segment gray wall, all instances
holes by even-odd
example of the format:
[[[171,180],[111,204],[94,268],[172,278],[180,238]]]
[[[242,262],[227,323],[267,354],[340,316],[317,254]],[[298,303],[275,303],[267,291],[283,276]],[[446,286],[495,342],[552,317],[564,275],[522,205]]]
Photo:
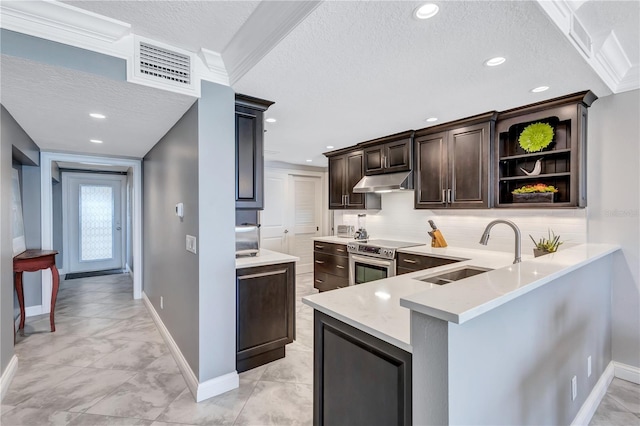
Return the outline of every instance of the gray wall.
[[[611,360],[611,306],[610,301],[612,256],[607,256],[462,325],[448,323],[448,358],[435,357],[441,361],[431,370],[448,369],[448,407],[442,403],[433,405],[434,398],[420,398],[422,389],[429,386],[431,377],[414,375],[414,424],[431,424],[429,417],[447,410],[449,425],[533,425],[570,424]],[[425,358],[420,350],[428,350],[434,336],[439,342],[443,341],[440,331],[432,322],[443,322],[420,314],[412,314],[413,361],[417,372],[426,370],[419,364],[433,362],[433,358]],[[571,401],[571,379],[577,375],[578,392],[575,400]],[[587,378],[587,356],[592,356],[592,376]],[[422,341],[421,345],[413,344],[414,337]],[[447,387],[442,385],[442,392],[447,393]]]
[[[187,234],[198,236],[198,105],[194,104],[174,126],[144,157],[143,168],[143,251],[144,291],[173,337],[190,366],[197,375],[199,370],[199,307],[199,257],[185,250],[185,239]],[[175,214],[175,203],[184,202],[184,219],[180,220]],[[164,297],[164,309],[160,309],[160,297]]]
[[[198,103],[199,154],[198,163],[200,225],[199,230],[199,255],[203,261],[199,263],[200,281],[199,312],[200,370],[198,376],[201,382],[235,371],[236,340],[235,239],[235,119],[235,94],[231,88],[203,81],[201,98]]]
[[[30,166],[22,166],[22,190],[21,197],[22,201],[26,248],[29,249],[39,249],[41,246],[41,192],[40,167]],[[42,304],[42,290],[41,271],[35,272],[25,272],[23,275],[23,287],[25,307],[36,306]]]
[[[611,242],[622,245],[622,251],[614,257],[612,308],[613,324],[613,360],[635,367],[640,369],[640,190],[640,123],[640,89],[598,99],[589,110],[588,145],[588,201],[589,205],[588,238],[590,242]]]

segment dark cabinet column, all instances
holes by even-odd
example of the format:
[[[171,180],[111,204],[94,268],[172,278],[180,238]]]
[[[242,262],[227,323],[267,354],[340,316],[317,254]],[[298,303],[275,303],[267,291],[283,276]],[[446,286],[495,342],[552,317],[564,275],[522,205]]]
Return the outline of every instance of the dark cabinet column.
[[[333,157],[329,157],[328,161],[329,189],[329,209],[340,209],[344,208],[345,204],[344,190],[346,178],[346,160],[345,156],[337,156]]]
[[[466,208],[487,207],[490,199],[489,192],[490,158],[490,139],[491,127],[489,123],[482,124],[453,130],[449,132],[448,148],[449,166],[449,187],[451,191],[449,202],[452,207]]]
[[[446,168],[447,162],[446,139],[446,132],[434,133],[436,134],[416,138],[415,143],[416,166],[415,175],[415,208],[440,208],[445,207],[446,200],[447,178]]]
[[[346,154],[346,177],[345,194],[347,195],[346,204],[347,208],[352,208],[365,209],[365,194],[353,192],[353,188],[363,177],[363,151],[358,151],[352,153]]]

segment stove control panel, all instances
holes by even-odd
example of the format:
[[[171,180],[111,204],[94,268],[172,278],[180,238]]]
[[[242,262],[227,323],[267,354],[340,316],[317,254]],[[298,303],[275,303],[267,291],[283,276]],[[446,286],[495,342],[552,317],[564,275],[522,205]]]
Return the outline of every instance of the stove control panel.
[[[372,245],[368,245],[365,243],[351,242],[347,244],[347,249],[348,253],[353,253],[365,255],[378,258],[391,259],[395,259],[396,250],[391,248],[386,248],[378,246]]]

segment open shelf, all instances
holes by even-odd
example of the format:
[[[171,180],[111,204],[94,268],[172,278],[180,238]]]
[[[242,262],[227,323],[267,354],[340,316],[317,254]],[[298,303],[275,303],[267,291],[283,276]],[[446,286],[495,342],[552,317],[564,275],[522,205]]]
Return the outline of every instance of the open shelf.
[[[522,154],[503,157],[500,157],[499,161],[505,161],[517,159],[531,158],[538,157],[542,157],[546,155],[554,155],[570,153],[572,149],[558,149],[554,150],[544,151],[539,152]]]
[[[527,180],[531,180],[538,179],[538,180],[546,178],[562,177],[564,176],[569,177],[572,173],[567,172],[563,173],[554,173],[542,174],[534,176],[529,176],[525,175],[521,176],[517,176],[503,177],[499,179],[502,181]]]

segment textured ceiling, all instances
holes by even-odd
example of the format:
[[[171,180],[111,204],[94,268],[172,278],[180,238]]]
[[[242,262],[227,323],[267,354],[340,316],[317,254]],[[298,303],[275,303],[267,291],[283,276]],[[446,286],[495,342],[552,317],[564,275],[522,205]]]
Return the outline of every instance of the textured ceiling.
[[[163,136],[194,102],[194,98],[144,86],[106,79],[95,75],[33,62],[24,59],[2,55],[0,69],[1,76],[0,101],[42,150],[77,152],[93,154],[141,157]],[[107,120],[99,120],[89,117],[89,112],[100,112],[107,116]],[[90,139],[104,140],[102,144],[90,143]]]
[[[321,154],[329,144],[338,148],[405,130],[427,127],[424,119],[433,116],[440,118],[436,124],[492,110],[502,110],[587,89],[602,97],[611,93],[535,2],[483,2],[440,2],[440,14],[426,21],[413,20],[412,12],[419,2],[325,2],[317,9],[234,86],[237,91],[276,101],[267,114],[278,119],[277,123],[268,124],[265,145],[268,159],[302,163],[308,158],[314,161],[310,164],[325,165],[326,161]],[[508,59],[503,66],[491,68],[483,66],[485,59],[502,55]],[[530,89],[542,85],[550,86],[550,90],[539,94],[529,93]]]
[[[197,53],[202,47],[220,53],[257,6],[259,1],[130,1],[65,1],[65,3],[131,24],[133,33]]]

